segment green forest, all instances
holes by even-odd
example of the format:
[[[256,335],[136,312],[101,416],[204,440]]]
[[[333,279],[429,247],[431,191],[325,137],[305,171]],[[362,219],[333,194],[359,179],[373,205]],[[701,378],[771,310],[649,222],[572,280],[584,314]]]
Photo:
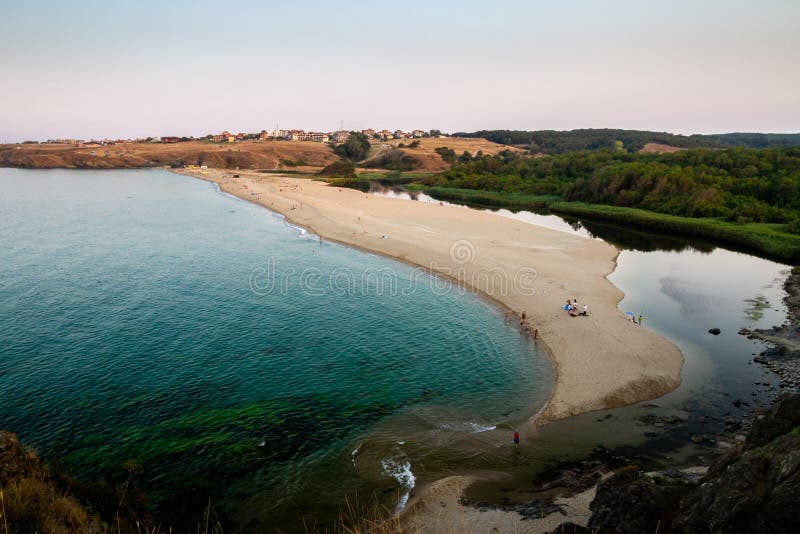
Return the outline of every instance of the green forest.
[[[484,204],[522,208],[546,205],[555,210],[633,223],[738,241],[786,258],[800,258],[800,198],[800,148],[774,149],[737,149],[693,149],[667,154],[646,154],[607,149],[579,151],[550,156],[537,157],[506,151],[493,156],[482,156],[458,163],[449,170],[423,179],[423,186],[443,198],[458,199]],[[793,242],[791,252],[771,245],[771,250],[740,238],[730,239],[730,235],[745,232],[769,235]],[[695,222],[689,225],[677,219],[691,219]],[[700,229],[698,221],[704,221],[705,227]],[[724,226],[725,236],[719,233]]]
[[[526,149],[535,154],[561,154],[579,150],[614,149],[620,141],[626,151],[638,151],[648,143],[658,143],[680,148],[727,148],[731,147],[754,148],[783,148],[800,146],[800,134],[737,133],[704,135],[698,134],[687,136],[661,132],[615,129],[579,129],[568,131],[542,130],[538,131],[486,130],[474,132],[463,132],[453,133],[455,137],[485,138],[491,141]]]

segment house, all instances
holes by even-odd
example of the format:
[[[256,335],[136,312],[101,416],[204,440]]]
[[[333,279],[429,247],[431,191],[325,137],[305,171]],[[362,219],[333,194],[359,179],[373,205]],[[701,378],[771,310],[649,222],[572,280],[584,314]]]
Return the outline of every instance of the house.
[[[307,134],[302,130],[291,130],[287,132],[287,139],[294,141],[305,141],[307,138]]]
[[[329,142],[329,137],[328,133],[314,132],[307,134],[311,141],[323,143]]]
[[[340,130],[333,133],[332,136],[332,141],[337,144],[345,143],[349,139],[350,135],[349,131]]]
[[[396,130],[394,133],[394,137],[397,139],[404,139],[408,137],[408,134],[405,133],[401,130]]]
[[[246,138],[246,134],[244,133],[239,133],[234,136],[234,140],[237,141],[242,141]]]
[[[264,141],[272,139],[282,139],[287,137],[287,131],[278,129],[274,129],[268,131],[263,129],[259,135],[259,140]]]
[[[181,138],[174,136],[162,136],[161,138],[161,142],[164,143],[177,143],[181,141]]]
[[[361,131],[361,133],[365,136],[370,139],[374,137],[375,133],[376,133],[374,129],[366,129]]]
[[[212,141],[216,143],[229,142],[234,142],[235,138],[227,131],[223,131],[221,134],[217,134],[212,136]]]
[[[394,138],[394,136],[392,132],[385,129],[380,132],[379,133],[380,137],[385,140],[390,140]]]
[[[413,130],[412,134],[414,138],[421,138],[426,136],[426,132],[421,130]]]

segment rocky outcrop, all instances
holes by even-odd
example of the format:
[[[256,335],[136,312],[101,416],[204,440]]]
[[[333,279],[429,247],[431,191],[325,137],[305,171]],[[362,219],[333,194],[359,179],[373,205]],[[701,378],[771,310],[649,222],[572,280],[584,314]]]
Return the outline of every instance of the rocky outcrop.
[[[663,477],[659,478],[649,476],[639,469],[631,467],[619,472],[598,484],[596,497],[590,506],[592,514],[589,524],[589,529],[624,534],[631,534],[654,531],[663,523],[674,518],[681,500],[689,492],[689,486],[683,482],[673,483],[671,479]]]
[[[757,412],[745,442],[718,460],[702,478],[683,472],[645,473],[633,465],[598,483],[596,499],[591,504],[592,516],[588,525],[592,531],[610,533],[670,532],[701,533],[737,533],[741,532],[777,534],[795,532],[800,520],[800,403],[800,394],[781,396],[770,410]]]
[[[800,267],[794,267],[784,285],[787,295],[784,300],[788,310],[788,320],[785,324],[768,329],[751,330],[745,329],[739,330],[740,334],[752,339],[759,339],[773,345],[754,358],[754,362],[761,364],[777,375],[780,380],[780,387],[786,391],[800,391]]]

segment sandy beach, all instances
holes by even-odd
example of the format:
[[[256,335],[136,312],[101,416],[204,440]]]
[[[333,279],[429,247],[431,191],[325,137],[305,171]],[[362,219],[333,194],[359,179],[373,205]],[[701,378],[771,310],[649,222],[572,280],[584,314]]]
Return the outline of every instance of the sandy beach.
[[[525,311],[531,331],[538,330],[538,342],[544,344],[555,369],[555,381],[550,401],[534,419],[536,425],[586,412],[616,407],[658,397],[678,387],[683,357],[675,345],[646,328],[629,322],[617,306],[624,294],[606,278],[614,269],[618,251],[612,245],[478,211],[463,208],[381,197],[312,180],[243,172],[235,179],[230,171],[210,169],[204,173],[189,170],[179,172],[217,183],[222,190],[285,215],[290,221],[328,239],[402,260],[442,276],[454,278],[514,311],[516,322]],[[567,299],[577,299],[579,309],[588,304],[590,313],[585,317],[569,317],[562,307]]]
[[[553,502],[560,507],[566,515],[556,512],[536,518],[532,518],[522,521],[518,513],[500,510],[483,510],[462,504],[460,498],[466,488],[480,479],[472,476],[451,476],[436,481],[425,487],[417,498],[411,501],[409,507],[402,517],[402,532],[434,534],[468,533],[475,534],[503,532],[508,533],[544,534],[550,532],[563,523],[568,522],[584,526],[588,524],[591,513],[589,506],[595,495],[597,488],[593,487],[571,496],[557,498]]]

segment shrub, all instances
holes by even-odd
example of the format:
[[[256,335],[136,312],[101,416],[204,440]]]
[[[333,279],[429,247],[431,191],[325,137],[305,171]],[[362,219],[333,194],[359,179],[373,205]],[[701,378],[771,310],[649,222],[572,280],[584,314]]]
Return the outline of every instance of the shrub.
[[[352,161],[362,161],[367,155],[371,146],[367,137],[361,133],[357,132],[350,132],[350,135],[346,142],[333,148],[335,154]]]
[[[319,173],[320,176],[342,177],[355,178],[356,176],[354,163],[347,161],[341,160],[332,163],[323,168]]]
[[[455,164],[456,160],[456,155],[454,150],[450,148],[446,147],[437,147],[434,151],[441,156],[444,161],[450,164]]]
[[[382,168],[397,171],[410,171],[420,167],[421,163],[418,158],[409,155],[399,149],[393,149],[376,158],[374,158],[365,163],[365,166],[372,168]]]

